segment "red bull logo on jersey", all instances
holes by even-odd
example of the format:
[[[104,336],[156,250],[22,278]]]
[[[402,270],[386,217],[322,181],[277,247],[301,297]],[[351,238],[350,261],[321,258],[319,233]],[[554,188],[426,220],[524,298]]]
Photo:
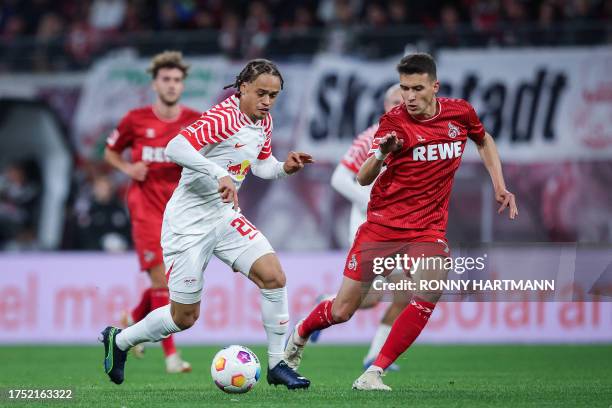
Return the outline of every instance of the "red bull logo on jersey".
[[[245,160],[240,163],[232,165],[228,163],[227,169],[228,173],[232,176],[238,181],[242,181],[244,179],[250,168],[250,160]]]
[[[414,161],[430,161],[452,159],[460,157],[462,153],[461,145],[462,141],[458,141],[450,143],[445,143],[431,144],[424,146],[417,146],[412,151],[412,156]]]

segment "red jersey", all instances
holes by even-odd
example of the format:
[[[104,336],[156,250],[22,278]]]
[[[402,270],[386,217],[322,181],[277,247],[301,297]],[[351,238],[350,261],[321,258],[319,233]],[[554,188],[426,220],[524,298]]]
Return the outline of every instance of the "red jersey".
[[[404,104],[396,107],[381,117],[379,126],[370,154],[377,149],[380,138],[393,131],[403,140],[403,147],[399,152],[389,155],[385,161],[388,168],[375,181],[368,207],[367,218],[370,222],[396,228],[446,230],[448,215],[448,205],[455,173],[459,166],[468,137],[479,144],[484,138],[485,130],[472,106],[466,100],[446,98],[437,98],[437,114],[430,119],[418,120],[410,116]]]
[[[152,106],[146,106],[129,111],[122,119],[117,127],[107,139],[107,147],[117,152],[121,152],[127,148],[131,148],[131,156],[132,162],[145,161],[148,165],[148,170],[146,178],[143,182],[133,180],[128,191],[128,207],[133,221],[154,216],[162,217],[166,205],[178,183],[182,168],[165,157],[165,147],[181,130],[199,118],[200,113],[183,106],[179,115],[175,120],[165,120],[158,117],[155,113]]]

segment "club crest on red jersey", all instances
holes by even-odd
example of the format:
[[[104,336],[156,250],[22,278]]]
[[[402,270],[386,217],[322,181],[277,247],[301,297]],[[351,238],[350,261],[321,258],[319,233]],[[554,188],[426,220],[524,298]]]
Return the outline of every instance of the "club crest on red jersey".
[[[448,136],[451,138],[456,138],[460,133],[460,129],[455,125],[451,122],[449,122],[448,125]]]
[[[147,128],[145,132],[145,136],[148,138],[155,138],[155,129],[151,128]]]

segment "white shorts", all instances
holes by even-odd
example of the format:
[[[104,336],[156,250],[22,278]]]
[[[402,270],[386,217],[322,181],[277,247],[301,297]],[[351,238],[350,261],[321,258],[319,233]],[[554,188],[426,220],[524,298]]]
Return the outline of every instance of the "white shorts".
[[[239,271],[247,277],[254,262],[263,255],[275,252],[264,235],[251,224],[244,216],[237,212],[232,212],[214,225],[210,232],[197,237],[173,233],[166,225],[162,230],[162,237],[161,241],[170,295],[170,299],[176,302],[184,304],[191,304],[200,302],[204,280],[203,272],[213,254],[235,271]]]

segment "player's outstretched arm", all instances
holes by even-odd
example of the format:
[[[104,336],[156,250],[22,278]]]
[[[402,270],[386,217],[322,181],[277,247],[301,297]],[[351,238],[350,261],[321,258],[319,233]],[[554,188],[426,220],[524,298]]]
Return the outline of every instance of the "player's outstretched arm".
[[[364,188],[356,182],[355,173],[347,168],[346,166],[341,163],[336,168],[331,179],[331,184],[333,188],[352,203],[359,206],[364,211],[366,210],[370,196],[370,190]]]
[[[393,131],[382,137],[378,143],[378,148],[374,155],[370,156],[361,167],[357,175],[357,181],[363,186],[371,184],[379,174],[385,159],[389,153],[393,153],[399,151],[403,145],[403,140],[398,138],[395,131]]]
[[[509,218],[514,219],[518,214],[518,210],[514,194],[507,190],[503,176],[501,161],[493,138],[490,134],[485,132],[485,136],[480,144],[477,143],[478,151],[485,167],[490,175],[495,193],[496,200],[500,205],[497,213],[502,213],[505,208],[509,208]]]
[[[120,153],[107,147],[105,148],[104,157],[105,161],[115,168],[119,170],[127,175],[133,179],[137,181],[145,181],[148,170],[147,164],[145,162],[141,161],[135,163],[131,163],[123,159]]]
[[[310,164],[314,163],[312,156],[306,153],[300,152],[296,152],[290,151],[285,162],[284,161],[283,168],[284,172],[290,175],[297,172],[302,169],[303,169],[306,164]]]

